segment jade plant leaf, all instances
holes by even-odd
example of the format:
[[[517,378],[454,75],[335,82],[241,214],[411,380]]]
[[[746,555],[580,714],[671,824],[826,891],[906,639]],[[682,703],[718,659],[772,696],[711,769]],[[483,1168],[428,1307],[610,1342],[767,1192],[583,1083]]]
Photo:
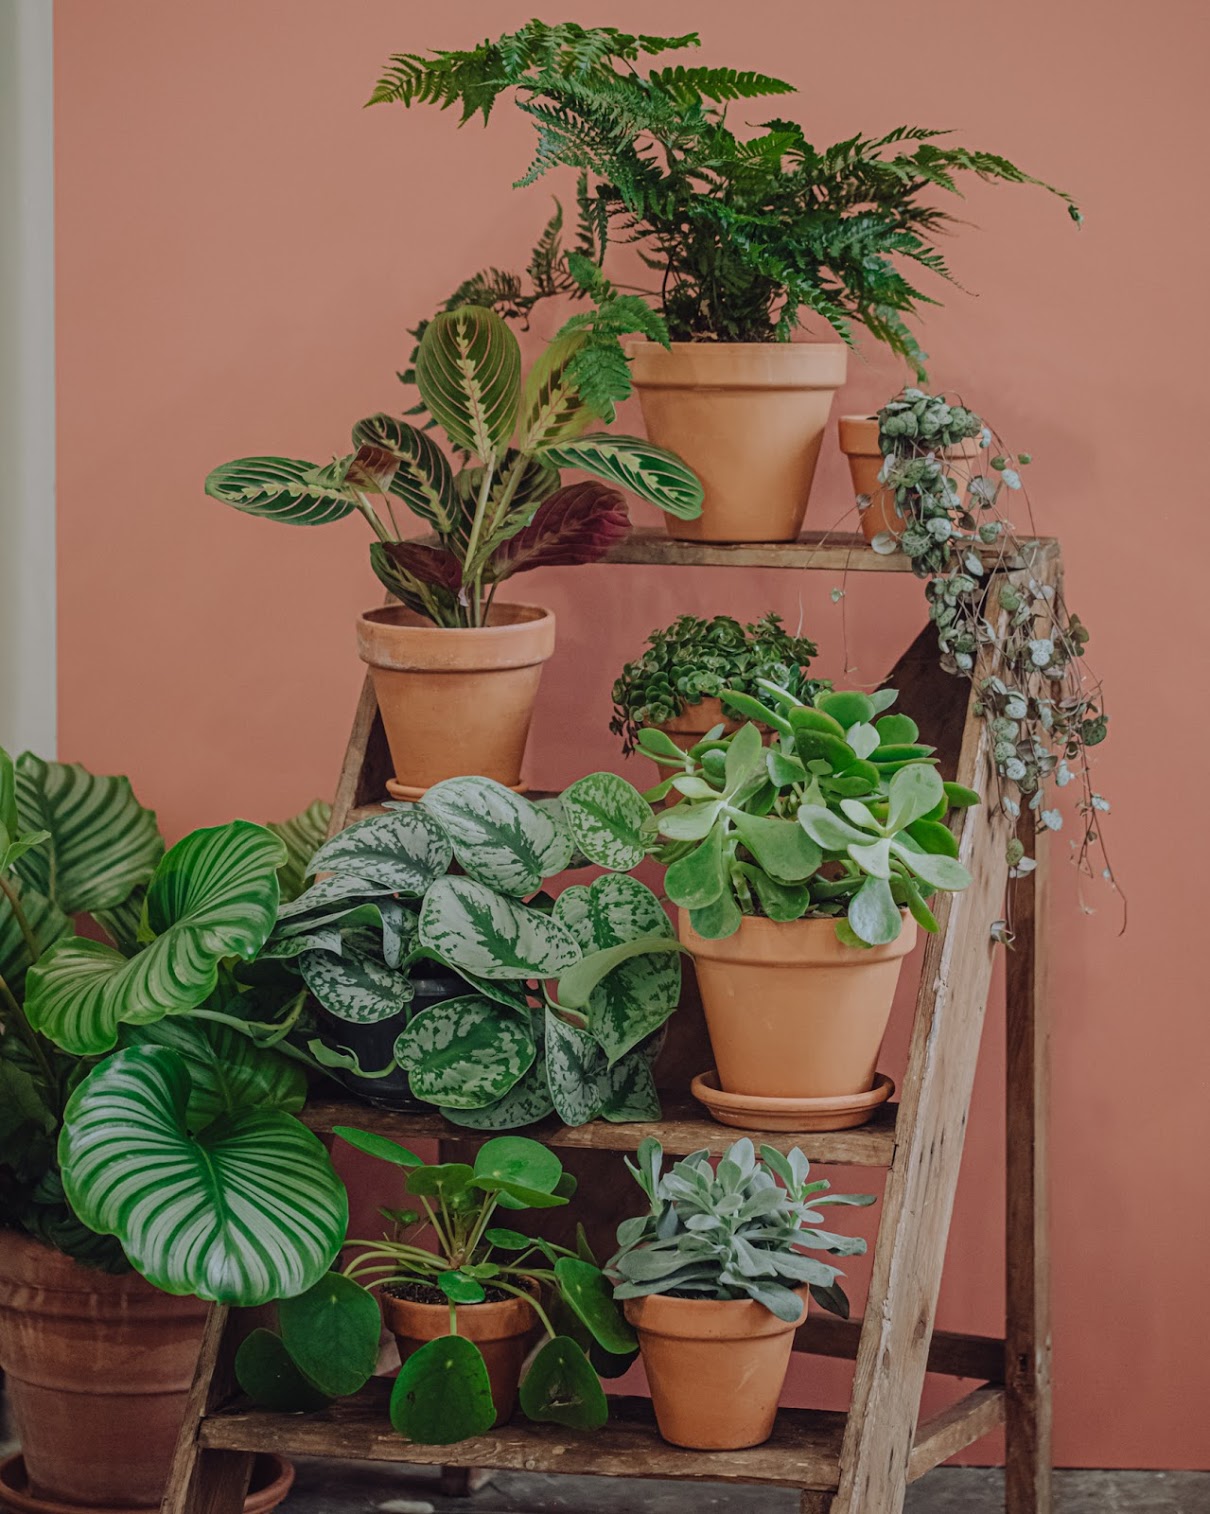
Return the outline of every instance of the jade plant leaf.
[[[546,1014],[546,1059],[547,1079],[551,1097],[559,1117],[569,1126],[584,1125],[600,1115],[605,1098],[602,1081],[608,1065],[606,1054],[590,1034],[568,1023],[548,1007]]]
[[[199,1006],[217,984],[219,962],[230,955],[253,959],[273,928],[279,894],[276,870],[285,858],[285,845],[262,827],[238,820],[224,826],[195,831],[171,848],[156,868],[147,894],[146,915],[154,940],[130,960],[107,945],[80,937],[60,941],[28,973],[26,1011],[32,1025],[66,1050],[79,1055],[95,1055],[114,1048],[121,1023],[143,1024]]]
[[[351,457],[333,465],[319,465],[303,460],[264,456],[236,459],[212,470],[205,480],[204,493],[243,512],[292,525],[312,526],[330,523],[349,515],[356,507],[355,498],[344,480]]]
[[[404,501],[415,514],[432,525],[439,534],[448,535],[455,531],[460,517],[460,507],[449,462],[444,453],[428,433],[396,417],[380,413],[357,422],[353,429],[352,440],[355,447],[376,446],[391,453],[398,465],[389,483],[389,492]]]
[[[847,918],[850,928],[859,939],[869,945],[887,944],[897,938],[901,925],[899,911],[893,900],[890,883],[885,879],[868,875],[849,903]]]
[[[754,816],[738,810],[731,816],[738,837],[762,869],[777,882],[792,884],[802,882],[817,871],[824,859],[821,849],[794,820]]]
[[[728,888],[727,866],[724,854],[725,831],[723,824],[712,824],[704,839],[694,849],[670,864],[665,875],[665,887],[669,898],[681,907],[692,910],[704,909],[715,903]]]
[[[541,1423],[554,1423],[577,1429],[597,1429],[608,1420],[608,1404],[599,1379],[578,1344],[568,1337],[556,1336],[546,1342],[538,1352],[520,1386],[519,1405],[530,1420]]]
[[[187,1067],[191,1083],[186,1116],[188,1129],[197,1132],[223,1114],[254,1107],[296,1113],[305,1106],[307,1084],[304,1066],[270,1049],[256,1046],[250,1038],[231,1027],[187,1017],[169,1017],[154,1024],[123,1027],[122,1045],[166,1047],[180,1055]]]
[[[407,974],[390,968],[346,941],[340,956],[323,950],[305,952],[299,959],[300,970],[308,988],[323,1007],[336,1018],[352,1024],[374,1024],[398,1014],[413,997],[413,986]]]
[[[417,1097],[443,1106],[475,1109],[505,1095],[532,1065],[537,1051],[528,1018],[481,996],[466,995],[444,1001],[418,1013],[395,1042],[395,1059],[409,1074],[411,1089]]]
[[[648,836],[654,838],[654,814],[649,804],[623,779],[612,773],[600,772],[585,776],[563,792],[562,799],[568,825],[579,851],[592,862],[616,872],[628,872],[641,862],[649,850]]]
[[[312,1412],[326,1407],[331,1400],[307,1380],[292,1359],[280,1336],[264,1328],[256,1328],[242,1341],[236,1353],[235,1372],[240,1387],[258,1405],[277,1413]]]
[[[396,1379],[390,1398],[390,1421],[397,1432],[418,1445],[448,1445],[488,1432],[496,1418],[486,1366],[477,1345],[463,1337],[450,1335],[429,1341],[405,1360]]]
[[[327,1271],[343,1243],[348,1223],[348,1199],[320,1141],[294,1118],[278,1110],[247,1108],[220,1117],[195,1136],[188,1130],[189,1070],[182,1056],[164,1047],[138,1047],[119,1051],[96,1066],[68,1100],[58,1152],[66,1194],[79,1219],[98,1233],[116,1236],[136,1269],[159,1289],[238,1306],[255,1306],[305,1291]]]
[[[700,481],[681,459],[641,438],[600,432],[544,448],[541,456],[559,468],[579,469],[627,490],[679,519],[694,519],[701,515],[703,491]]]
[[[424,406],[445,431],[453,445],[479,458],[484,463],[493,462],[506,448],[515,427],[520,396],[520,349],[515,335],[499,315],[483,307],[467,306],[437,314],[427,325],[416,355],[415,378]]]
[[[311,859],[311,873],[331,872],[358,877],[396,893],[419,897],[447,870],[452,854],[450,843],[440,825],[420,807],[415,805],[354,823],[327,842]]]
[[[481,777],[460,777],[443,781],[428,789],[420,803],[448,836],[458,863],[466,874],[487,886],[519,898],[535,893],[545,879],[565,869],[573,852],[571,835],[548,810],[541,809],[497,782]]]
[[[140,885],[148,881],[164,850],[154,812],[141,806],[127,777],[93,775],[80,765],[49,762],[26,752],[15,763],[16,803],[21,830],[48,832],[47,840],[21,857],[16,869],[18,876],[68,915],[117,907]]]
[[[378,1302],[362,1286],[337,1272],[328,1272],[303,1293],[281,1300],[277,1308],[282,1341],[302,1375],[324,1394],[334,1399],[357,1392],[370,1378],[376,1364],[382,1322]]]
[[[918,764],[900,769],[891,777],[888,787],[888,806],[886,826],[891,833],[902,830],[925,816],[945,799],[943,782],[934,768]]]
[[[439,879],[426,893],[420,915],[419,941],[455,968],[489,977],[514,980],[555,977],[578,961],[581,953],[573,935],[559,922],[541,911],[521,905],[468,877],[449,876]]]

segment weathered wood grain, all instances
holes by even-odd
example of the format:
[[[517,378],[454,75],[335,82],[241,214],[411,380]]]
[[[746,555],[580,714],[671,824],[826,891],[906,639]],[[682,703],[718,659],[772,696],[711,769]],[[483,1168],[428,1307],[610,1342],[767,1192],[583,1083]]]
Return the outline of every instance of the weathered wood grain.
[[[907,1480],[911,1482],[995,1429],[1005,1421],[1005,1389],[998,1385],[984,1384],[942,1410],[919,1426],[908,1463]]]
[[[198,1435],[208,1415],[215,1413],[235,1391],[234,1358],[240,1342],[257,1321],[258,1310],[234,1312],[216,1304],[209,1311],[192,1384],[161,1507],[161,1514],[240,1514],[253,1468],[254,1454],[240,1449],[213,1451],[202,1448]]]
[[[999,1338],[960,1332],[935,1330],[930,1340],[926,1371],[937,1374],[999,1382],[1003,1376],[1005,1342]],[[795,1335],[795,1351],[839,1359],[855,1359],[858,1352],[863,1323],[862,1318],[843,1320],[813,1309]]]

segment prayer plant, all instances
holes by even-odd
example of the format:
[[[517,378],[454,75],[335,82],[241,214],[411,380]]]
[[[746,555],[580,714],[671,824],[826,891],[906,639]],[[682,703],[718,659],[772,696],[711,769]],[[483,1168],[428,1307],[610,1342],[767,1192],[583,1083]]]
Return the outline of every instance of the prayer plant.
[[[521,1379],[519,1402],[528,1419],[584,1429],[598,1428],[609,1414],[598,1375],[619,1376],[636,1355],[636,1338],[613,1301],[611,1290],[579,1226],[575,1251],[495,1223],[522,1210],[563,1207],[574,1192],[575,1181],[550,1149],[524,1137],[499,1137],[480,1146],[473,1163],[427,1164],[406,1148],[379,1134],[339,1126],[336,1133],[353,1146],[406,1172],[407,1209],[382,1208],[397,1237],[349,1242],[353,1257],[341,1273],[329,1273],[306,1294],[279,1304],[279,1333],[256,1329],[241,1346],[235,1365],[241,1386],[257,1401],[278,1411],[307,1411],[362,1388],[375,1369],[381,1321],[373,1289],[407,1288],[449,1308],[449,1333],[422,1345],[405,1359],[392,1388],[389,1417],[400,1434],[420,1444],[448,1444],[486,1433],[496,1419],[487,1370],[480,1347],[459,1333],[460,1311],[489,1299],[489,1290],[528,1299],[545,1338]]]
[[[597,562],[630,528],[621,488],[683,519],[699,516],[703,492],[696,477],[678,458],[640,438],[587,430],[603,413],[612,418],[611,394],[619,393],[601,373],[602,350],[620,365],[625,389],[629,382],[617,329],[641,330],[659,340],[663,329],[646,305],[602,288],[594,316],[574,316],[522,379],[520,349],[514,333],[495,310],[469,304],[443,311],[425,325],[413,373],[423,407],[444,432],[458,469],[429,432],[387,413],[370,416],[352,427],[353,452],[326,465],[278,457],[247,457],[219,466],[206,478],[206,493],[246,513],[302,526],[327,524],[359,511],[372,529],[371,563],[381,583],[403,604],[443,628],[482,626],[499,585],[514,575],[537,567]],[[432,532],[423,539],[403,540],[393,511],[396,500],[407,506]],[[562,485],[563,467],[590,473],[592,480]],[[590,371],[583,367],[587,353],[597,358]]]

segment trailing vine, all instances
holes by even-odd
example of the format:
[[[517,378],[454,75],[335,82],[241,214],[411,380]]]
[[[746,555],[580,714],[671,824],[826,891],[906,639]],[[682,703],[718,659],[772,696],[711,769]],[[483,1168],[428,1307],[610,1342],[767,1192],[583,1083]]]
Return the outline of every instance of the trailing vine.
[[[873,543],[875,551],[907,553],[914,573],[922,579],[945,671],[968,678],[978,688],[977,710],[989,723],[1002,807],[1013,820],[1032,813],[1037,831],[1059,831],[1064,823],[1056,792],[1076,782],[1082,836],[1071,844],[1078,871],[1115,882],[1100,827],[1110,803],[1095,789],[1089,752],[1108,735],[1101,686],[1083,663],[1090,632],[1064,599],[1061,581],[1051,577],[1031,540],[1018,536],[999,506],[1002,499],[1017,493],[1026,504],[1020,470],[1032,461],[1028,452],[1009,455],[977,413],[910,386],[879,412],[879,441],[884,460],[878,481],[893,493],[905,526],[899,538],[882,532]],[[1036,866],[1016,836],[1009,843],[1008,860],[1016,877]],[[962,444],[977,441],[978,455],[964,457]],[[1019,566],[1023,570],[1010,579],[995,569]],[[992,653],[998,666],[989,674],[983,653]]]

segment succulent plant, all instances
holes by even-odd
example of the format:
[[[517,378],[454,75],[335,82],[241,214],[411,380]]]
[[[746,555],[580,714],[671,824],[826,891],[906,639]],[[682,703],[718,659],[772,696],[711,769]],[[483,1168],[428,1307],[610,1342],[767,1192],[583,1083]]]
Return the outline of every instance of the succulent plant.
[[[802,1304],[794,1289],[807,1285],[818,1304],[847,1318],[849,1301],[839,1283],[840,1269],[806,1253],[817,1250],[836,1257],[864,1254],[866,1241],[822,1230],[819,1209],[826,1205],[867,1206],[875,1196],[831,1194],[827,1180],[809,1180],[810,1163],[798,1147],[785,1154],[763,1144],[758,1155],[750,1139],[736,1140],[714,1168],[707,1150],[692,1153],[663,1173],[663,1149],[653,1137],[640,1143],[636,1163],[626,1162],[650,1202],[649,1213],[624,1220],[617,1230],[620,1249],[606,1267],[615,1280],[614,1297],[622,1300],[656,1294],[727,1300],[752,1298],[783,1320],[798,1320]]]

